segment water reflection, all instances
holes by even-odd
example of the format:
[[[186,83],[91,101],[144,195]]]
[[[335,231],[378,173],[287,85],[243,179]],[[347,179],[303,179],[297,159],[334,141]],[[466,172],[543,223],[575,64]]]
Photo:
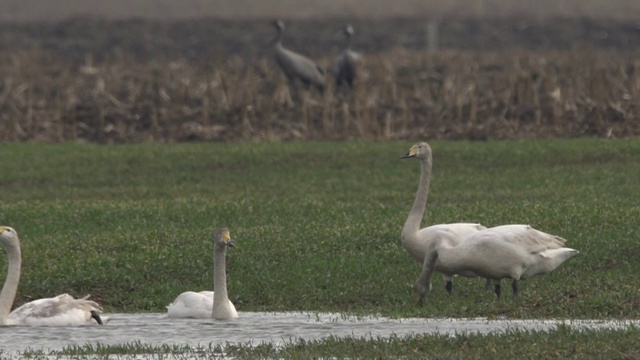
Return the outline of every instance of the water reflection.
[[[563,323],[576,328],[624,328],[631,324],[640,325],[640,321],[538,320],[488,320],[480,318],[474,319],[391,319],[383,317],[360,317],[346,316],[336,313],[265,313],[243,312],[239,318],[231,321],[200,320],[192,319],[169,319],[163,314],[111,314],[111,321],[104,326],[64,327],[0,327],[0,348],[7,353],[21,352],[28,348],[35,350],[58,350],[70,345],[100,344],[107,345],[130,343],[137,341],[148,345],[177,344],[195,346],[222,345],[229,343],[246,343],[259,344],[263,342],[269,342],[278,344],[301,338],[308,340],[332,336],[378,336],[387,337],[393,334],[400,336],[422,333],[436,333],[453,335],[463,333],[485,333],[518,329],[537,330],[550,330]]]

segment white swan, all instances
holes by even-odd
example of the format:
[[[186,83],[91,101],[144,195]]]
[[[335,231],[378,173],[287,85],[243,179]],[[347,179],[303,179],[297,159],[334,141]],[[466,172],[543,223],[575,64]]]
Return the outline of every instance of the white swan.
[[[89,300],[87,296],[78,300],[67,294],[62,294],[52,298],[45,298],[32,301],[21,306],[10,313],[18,288],[21,270],[21,252],[20,243],[17,233],[12,227],[0,226],[0,242],[7,252],[8,256],[8,270],[6,279],[0,295],[0,325],[56,326],[71,326],[91,324],[102,324],[107,321],[106,317],[101,318],[100,314],[103,309],[96,302]]]
[[[470,272],[494,281],[496,295],[500,298],[500,278],[512,278],[513,295],[517,297],[519,280],[553,271],[565,261],[578,254],[577,250],[564,247],[565,240],[557,236],[551,235],[535,229],[528,225],[504,225],[491,228],[470,234],[458,244],[452,246],[446,239],[448,235],[443,232],[441,237],[432,243],[426,252],[421,275],[414,284],[414,292],[420,296],[421,304],[431,288],[430,281],[434,269],[450,275]]]
[[[401,234],[402,244],[410,256],[421,263],[424,263],[425,253],[431,244],[439,237],[444,230],[448,235],[446,238],[450,245],[455,245],[459,243],[461,238],[487,228],[479,224],[473,223],[457,223],[433,225],[420,230],[421,223],[425,210],[427,201],[432,170],[432,152],[430,147],[425,141],[412,146],[408,153],[401,158],[418,158],[421,162],[421,173],[419,185],[413,206],[403,227]],[[452,276],[444,274],[446,292],[452,293]],[[488,278],[484,288],[490,288],[491,284]],[[442,272],[439,266],[436,263],[435,271]],[[475,275],[467,272],[465,276],[474,277]]]
[[[227,246],[234,247],[233,241],[227,228],[221,228],[216,231],[214,239],[214,291],[202,291],[197,293],[192,291],[183,292],[167,307],[168,311],[168,316],[172,318],[204,318],[225,319],[237,318],[238,314],[233,304],[228,297],[226,285],[226,250]]]

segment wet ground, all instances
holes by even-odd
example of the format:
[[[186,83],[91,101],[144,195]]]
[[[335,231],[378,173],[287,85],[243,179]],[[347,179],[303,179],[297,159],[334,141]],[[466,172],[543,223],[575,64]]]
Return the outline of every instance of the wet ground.
[[[207,346],[224,345],[228,343],[270,343],[281,344],[299,339],[312,340],[330,336],[347,337],[388,337],[393,334],[400,336],[423,333],[455,335],[465,333],[478,333],[503,332],[511,330],[550,330],[563,323],[575,328],[587,329],[624,328],[631,324],[640,325],[640,321],[556,320],[489,320],[480,318],[474,319],[392,319],[381,317],[354,317],[333,313],[268,313],[246,312],[233,321],[224,321],[189,319],[169,319],[163,314],[112,314],[109,323],[104,326],[62,327],[0,327],[0,348],[7,354],[14,354],[28,349],[37,350],[60,350],[67,346],[128,344],[136,342],[158,346],[164,344],[172,345]]]

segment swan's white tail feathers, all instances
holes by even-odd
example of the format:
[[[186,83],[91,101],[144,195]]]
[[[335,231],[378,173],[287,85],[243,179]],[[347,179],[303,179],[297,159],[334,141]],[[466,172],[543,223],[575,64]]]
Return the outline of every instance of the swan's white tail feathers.
[[[557,243],[559,243],[561,245],[565,245],[567,241],[567,240],[559,236],[554,236],[555,239]]]
[[[539,255],[545,258],[550,258],[548,259],[559,257],[567,258],[567,259],[576,255],[579,254],[579,251],[571,248],[560,248],[556,249],[550,249],[539,252]]]

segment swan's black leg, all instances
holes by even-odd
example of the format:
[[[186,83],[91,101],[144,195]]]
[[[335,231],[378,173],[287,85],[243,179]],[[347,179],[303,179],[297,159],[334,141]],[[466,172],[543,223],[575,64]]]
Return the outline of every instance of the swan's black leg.
[[[100,325],[103,325],[103,323],[100,316],[98,311],[94,310],[93,310],[89,312],[91,313],[91,317],[92,318]]]
[[[445,287],[446,291],[450,294],[452,293],[453,283],[452,285],[452,280],[447,280],[445,283]]]
[[[518,292],[519,288],[519,280],[515,280],[515,278],[512,283],[513,295],[514,298],[517,297]]]
[[[495,286],[495,292],[497,296],[498,300],[500,298],[501,294],[501,285],[500,283],[496,283]]]

